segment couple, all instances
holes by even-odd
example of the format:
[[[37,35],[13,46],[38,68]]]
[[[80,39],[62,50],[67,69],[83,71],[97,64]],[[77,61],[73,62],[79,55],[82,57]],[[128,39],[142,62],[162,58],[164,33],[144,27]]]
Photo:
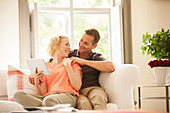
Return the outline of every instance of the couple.
[[[48,68],[52,76],[44,76],[42,71],[37,72],[36,68],[36,74],[30,77],[30,82],[36,86],[37,95],[28,94],[22,91],[17,91],[14,95],[14,101],[18,102],[24,106],[53,106],[57,104],[71,104],[72,107],[76,107],[81,110],[105,110],[107,102],[107,96],[104,90],[100,87],[98,79],[100,71],[107,72],[113,72],[115,69],[113,63],[103,58],[102,55],[91,51],[95,49],[100,38],[99,32],[95,29],[87,29],[83,35],[79,43],[79,48],[72,51],[70,51],[70,46],[69,39],[64,36],[60,36],[52,38],[49,44],[49,53],[52,57],[47,65]]]

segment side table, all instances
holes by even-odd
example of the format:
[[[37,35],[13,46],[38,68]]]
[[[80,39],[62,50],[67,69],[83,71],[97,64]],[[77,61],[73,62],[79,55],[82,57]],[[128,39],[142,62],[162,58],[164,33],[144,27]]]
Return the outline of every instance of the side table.
[[[170,100],[169,93],[169,89],[170,85],[165,85],[167,86],[139,86],[138,89],[138,98],[139,104],[139,108],[141,108],[141,103],[142,99],[166,99],[166,111],[169,112],[169,98]],[[142,97],[141,92],[142,88],[151,88],[152,87],[156,88],[157,87],[161,87],[165,88],[165,90],[166,96],[162,97]]]

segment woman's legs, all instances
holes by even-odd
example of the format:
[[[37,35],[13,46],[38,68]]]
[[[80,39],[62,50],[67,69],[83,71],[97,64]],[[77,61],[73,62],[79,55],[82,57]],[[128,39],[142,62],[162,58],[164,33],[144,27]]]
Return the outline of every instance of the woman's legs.
[[[19,103],[25,107],[33,107],[42,106],[42,101],[44,97],[42,96],[37,96],[26,93],[24,91],[18,90],[20,91],[15,92],[14,97],[13,95],[14,101]]]
[[[46,106],[53,106],[57,104],[71,104],[72,107],[76,107],[76,105],[77,97],[72,93],[53,93],[47,96],[39,96],[33,95],[26,93],[23,91],[17,91],[14,95],[14,101],[15,101],[19,103],[25,107],[31,107]]]
[[[72,107],[76,107],[76,105],[77,97],[72,93],[53,93],[45,97],[42,103],[42,106],[53,106],[57,104],[71,104]]]

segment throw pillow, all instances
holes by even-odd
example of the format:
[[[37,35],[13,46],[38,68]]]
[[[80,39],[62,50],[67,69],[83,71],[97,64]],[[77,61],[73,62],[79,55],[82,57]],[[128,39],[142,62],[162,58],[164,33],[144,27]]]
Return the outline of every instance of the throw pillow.
[[[13,97],[14,93],[18,90],[22,90],[27,93],[31,94],[35,94],[36,93],[35,88],[35,86],[30,83],[29,80],[29,75],[25,74],[19,70],[11,66],[8,66],[8,71],[7,84],[7,88],[8,100],[13,101]]]

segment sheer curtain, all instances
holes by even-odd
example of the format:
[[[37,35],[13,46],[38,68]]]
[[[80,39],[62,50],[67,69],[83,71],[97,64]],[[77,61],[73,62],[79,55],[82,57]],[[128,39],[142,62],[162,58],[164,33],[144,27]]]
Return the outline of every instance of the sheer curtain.
[[[19,18],[19,35],[20,51],[20,68],[26,68],[27,66],[25,59],[28,58],[32,57],[31,56],[30,52],[31,53],[30,49],[31,51],[30,47],[31,49],[30,44],[30,20],[29,5],[28,0],[18,0],[18,4]]]
[[[112,19],[113,23],[112,25],[113,29],[112,34],[113,39],[112,42],[113,43],[112,54],[114,54],[116,55],[113,55],[113,59],[117,60],[114,62],[118,62],[120,59],[121,57],[121,63],[124,64],[133,64],[133,60],[132,45],[132,36],[131,13],[131,0],[114,0],[114,8],[112,10],[114,19],[113,17]],[[119,59],[115,59],[114,56],[118,56],[117,51],[121,51],[121,56],[119,56]],[[115,43],[115,41],[117,41],[120,40],[121,46],[118,47]]]

